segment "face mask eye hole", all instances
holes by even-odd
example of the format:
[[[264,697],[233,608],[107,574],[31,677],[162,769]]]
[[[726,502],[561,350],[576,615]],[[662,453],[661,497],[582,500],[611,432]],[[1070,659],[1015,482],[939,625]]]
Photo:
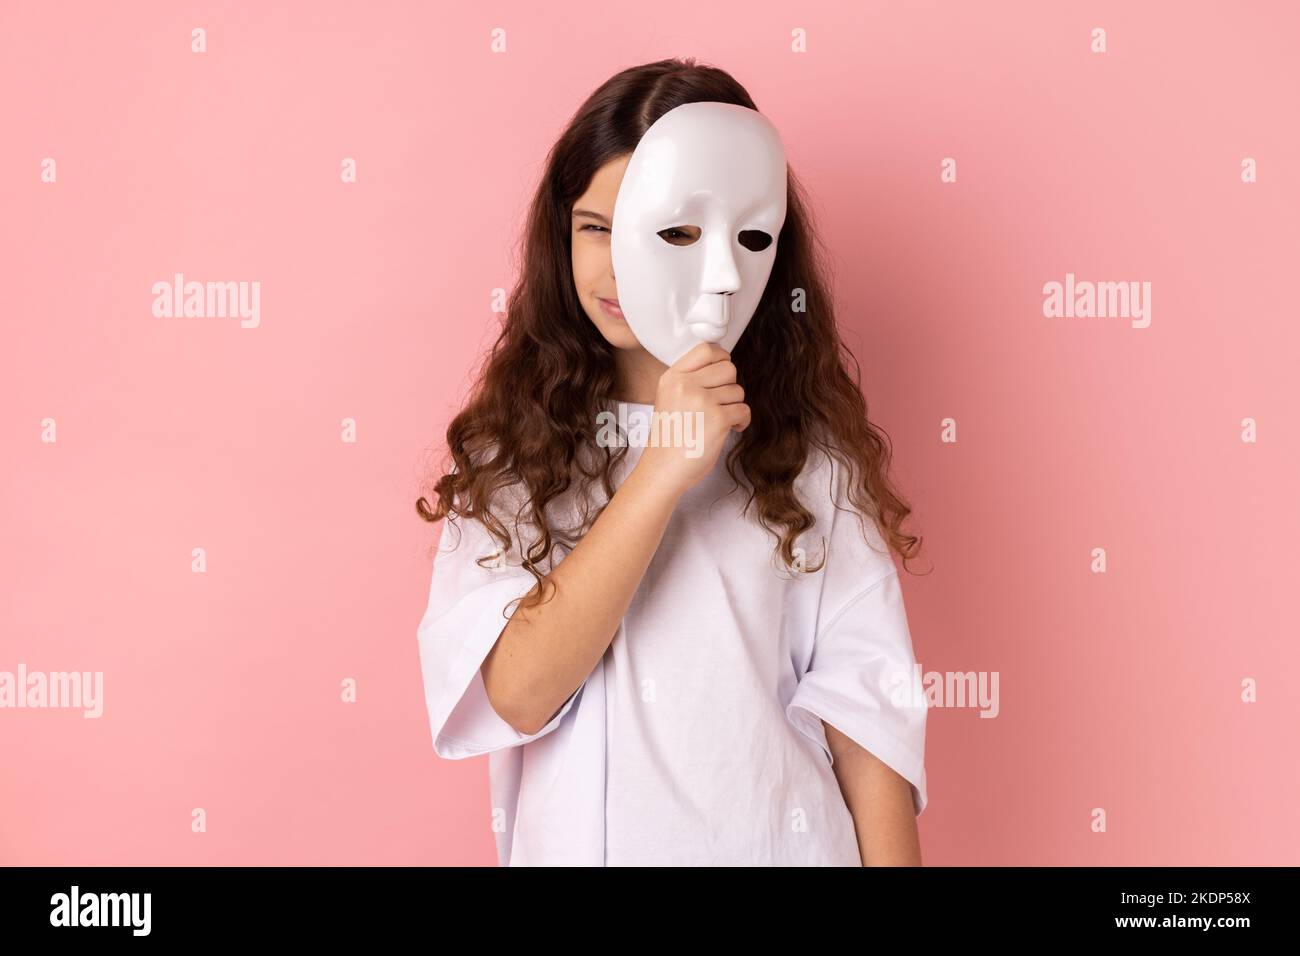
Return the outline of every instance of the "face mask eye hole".
[[[746,230],[739,233],[738,240],[742,246],[757,253],[764,250],[772,244],[772,237],[765,232],[758,230]]]
[[[696,226],[683,225],[662,230],[657,233],[662,239],[671,244],[681,246],[688,246],[696,242],[701,234],[701,230]]]

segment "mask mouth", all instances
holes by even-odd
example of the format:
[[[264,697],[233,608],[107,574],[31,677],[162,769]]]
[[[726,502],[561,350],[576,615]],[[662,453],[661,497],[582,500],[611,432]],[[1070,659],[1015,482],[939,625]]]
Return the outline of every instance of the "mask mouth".
[[[720,341],[725,335],[730,322],[732,295],[728,293],[703,293],[698,298],[685,318],[686,323],[693,335],[700,340],[715,342]]]

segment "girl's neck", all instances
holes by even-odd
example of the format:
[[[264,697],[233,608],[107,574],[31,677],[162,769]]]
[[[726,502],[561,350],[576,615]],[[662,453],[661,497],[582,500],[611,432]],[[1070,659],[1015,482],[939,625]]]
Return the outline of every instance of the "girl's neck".
[[[655,402],[659,378],[668,367],[643,348],[639,348],[618,350],[615,357],[616,361],[617,381],[614,393],[615,400],[638,404],[653,405]]]

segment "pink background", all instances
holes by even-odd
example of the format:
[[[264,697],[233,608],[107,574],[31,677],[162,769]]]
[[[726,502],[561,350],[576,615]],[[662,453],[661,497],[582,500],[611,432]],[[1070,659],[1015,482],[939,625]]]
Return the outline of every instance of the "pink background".
[[[1289,3],[689,3],[650,4],[6,3],[0,9],[0,252],[8,317],[0,388],[3,522],[0,669],[104,671],[106,712],[0,710],[0,861],[9,864],[493,864],[486,760],[440,761],[432,751],[414,634],[426,600],[435,530],[413,511],[426,451],[438,443],[493,327],[492,289],[510,286],[518,227],[546,151],[581,99],[617,69],[670,55],[693,55],[733,72],[782,131],[793,166],[811,188],[874,420],[887,428],[934,574],[904,578],[915,647],[924,670],[999,672],[1001,715],[982,720],[974,708],[932,710],[927,755],[931,805],[919,821],[926,864],[1284,864],[1300,860],[1296,576],[1300,530],[1296,276],[1300,171],[1296,6]],[[1124,318],[1045,319],[1041,286],[1070,272],[1082,279],[1152,282],[1152,326],[1137,330]],[[261,327],[245,330],[232,318],[154,318],[151,285],[179,271],[192,279],[261,282]],[[1092,27],[1107,28],[1109,52],[1089,52]],[[190,53],[192,27],[207,28],[208,53]],[[507,29],[507,54],[490,53],[491,28]],[[344,156],[357,158],[359,182],[339,181]],[[1108,573],[1090,572],[1092,548],[1107,549]],[[1259,182],[1241,183],[1242,158],[1257,159]],[[340,681],[358,680],[358,703],[340,702]],[[957,183],[939,181],[942,158],[958,160]],[[1258,443],[1240,441],[1244,417],[1258,420]],[[807,53],[790,52],[791,29],[807,30]],[[207,833],[190,832],[192,808],[207,810]],[[207,549],[207,573],[190,571],[193,547]],[[1107,833],[1090,831],[1092,808],[1106,808]],[[44,158],[57,160],[57,184],[39,181]],[[357,419],[357,443],[339,440],[344,417]],[[57,420],[57,444],[40,442],[44,418]],[[1240,701],[1245,677],[1258,681],[1258,703]],[[939,440],[947,417],[958,421],[958,443]]]

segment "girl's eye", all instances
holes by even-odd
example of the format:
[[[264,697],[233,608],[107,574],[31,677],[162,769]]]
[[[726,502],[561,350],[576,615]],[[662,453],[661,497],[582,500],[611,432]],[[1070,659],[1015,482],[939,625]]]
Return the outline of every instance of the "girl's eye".
[[[588,229],[593,229],[605,231],[609,231],[605,227],[595,224],[587,224],[581,227],[580,226],[580,231],[584,231]]]
[[[691,225],[684,225],[679,227],[672,227],[659,231],[658,235],[668,243],[678,246],[689,246],[698,240],[703,231],[698,227]]]

